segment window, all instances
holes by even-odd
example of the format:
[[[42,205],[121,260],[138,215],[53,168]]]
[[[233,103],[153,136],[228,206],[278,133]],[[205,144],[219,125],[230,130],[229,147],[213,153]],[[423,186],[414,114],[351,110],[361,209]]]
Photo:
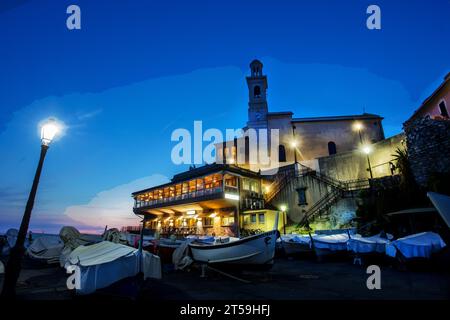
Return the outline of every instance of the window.
[[[286,153],[284,145],[279,145],[279,162],[286,162]]]
[[[264,213],[260,213],[259,215],[258,213],[258,219],[260,224],[264,224],[265,222],[265,215]]]
[[[234,224],[234,216],[230,216],[228,217],[223,217],[222,220],[222,224],[220,225],[225,226],[230,226]]]
[[[298,205],[307,205],[306,196],[306,188],[297,188],[296,190],[298,194]]]
[[[257,219],[256,214],[251,214],[251,220],[250,218],[251,222],[252,223],[256,223],[256,217]]]
[[[442,101],[439,105],[440,112],[443,117],[448,118],[449,118],[449,116],[446,106],[445,101]]]
[[[328,143],[328,149],[329,155],[332,155],[337,153],[336,146],[335,142],[331,141],[329,142]]]
[[[261,90],[260,86],[255,86],[254,89],[254,97],[260,97],[261,95]]]

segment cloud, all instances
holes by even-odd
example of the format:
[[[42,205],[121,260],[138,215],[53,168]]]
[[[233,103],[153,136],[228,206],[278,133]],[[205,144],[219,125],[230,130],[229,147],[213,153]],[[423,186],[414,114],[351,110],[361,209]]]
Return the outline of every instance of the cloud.
[[[98,109],[84,113],[80,114],[77,116],[79,120],[83,120],[88,119],[94,117],[99,114],[103,112],[103,109],[99,108],[101,109]]]
[[[168,182],[168,178],[162,175],[158,174],[138,179],[115,187],[111,189],[100,192],[86,204],[71,206],[66,208],[64,214],[75,221],[92,228],[103,229],[106,225],[110,228],[121,228],[122,226],[135,225],[139,224],[139,219],[134,214],[132,210],[133,206],[133,200],[130,193],[143,189]]]

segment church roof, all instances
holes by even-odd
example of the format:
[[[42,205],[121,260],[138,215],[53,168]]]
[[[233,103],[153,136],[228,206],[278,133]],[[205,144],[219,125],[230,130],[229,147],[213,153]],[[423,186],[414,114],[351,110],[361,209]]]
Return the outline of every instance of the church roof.
[[[296,118],[292,119],[292,122],[310,122],[329,121],[334,121],[359,120],[378,119],[382,119],[384,118],[380,116],[375,114],[364,113],[360,115],[356,115],[334,116],[316,117]]]

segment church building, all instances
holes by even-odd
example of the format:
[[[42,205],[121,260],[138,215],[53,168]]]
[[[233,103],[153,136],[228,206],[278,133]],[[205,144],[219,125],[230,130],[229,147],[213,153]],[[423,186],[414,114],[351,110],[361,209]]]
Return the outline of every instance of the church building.
[[[216,144],[216,162],[175,175],[170,183],[138,191],[132,194],[135,201],[134,213],[144,217],[146,228],[154,230],[166,236],[172,234],[183,236],[189,234],[228,235],[241,236],[246,232],[258,232],[272,229],[277,215],[279,231],[285,232],[288,225],[296,225],[325,208],[329,208],[341,201],[341,197],[355,185],[345,184],[320,172],[319,161],[325,157],[334,157],[376,144],[384,139],[382,122],[383,118],[375,114],[343,115],[320,117],[294,117],[293,111],[277,112],[270,112],[267,99],[268,81],[267,77],[263,72],[263,64],[255,59],[250,65],[250,74],[246,79],[248,90],[248,121],[242,129],[243,135],[232,140]],[[270,131],[275,129],[279,133],[277,142],[271,140],[270,134],[266,145],[257,135],[256,144],[257,154],[263,148],[272,155],[269,163],[252,162],[249,154],[253,141],[250,132],[265,130]],[[355,211],[355,202],[352,198],[337,209],[338,215],[341,207]],[[363,183],[357,187],[366,186],[369,176],[364,168],[360,172]]]

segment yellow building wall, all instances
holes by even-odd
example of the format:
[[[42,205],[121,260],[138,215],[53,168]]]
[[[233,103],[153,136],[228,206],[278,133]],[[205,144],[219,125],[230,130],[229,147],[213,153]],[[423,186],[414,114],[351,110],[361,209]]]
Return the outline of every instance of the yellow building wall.
[[[264,231],[270,231],[274,228],[277,211],[271,210],[262,210],[260,211],[256,211],[249,213],[245,213],[241,215],[241,228],[248,230],[256,230],[258,229]],[[278,219],[278,229],[281,233],[283,229],[283,215],[280,211]],[[265,222],[260,224],[258,214],[264,213],[265,217]],[[256,214],[256,223],[251,223],[251,214]]]

